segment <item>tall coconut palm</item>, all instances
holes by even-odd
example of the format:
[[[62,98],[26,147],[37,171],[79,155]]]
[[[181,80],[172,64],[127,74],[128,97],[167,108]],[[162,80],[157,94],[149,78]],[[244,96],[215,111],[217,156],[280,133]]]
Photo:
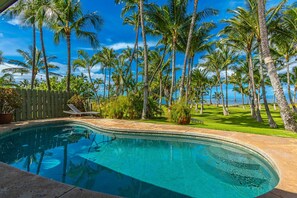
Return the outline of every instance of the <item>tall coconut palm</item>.
[[[143,0],[140,0],[139,3],[139,8],[140,20],[142,31],[142,36],[144,47],[144,89],[143,96],[144,94],[143,104],[142,119],[147,119],[148,103],[148,82],[148,49],[146,40],[145,23],[144,15]]]
[[[129,58],[130,62],[129,63],[129,68],[133,67],[132,66],[133,59],[135,58],[135,54],[136,56],[136,82],[138,82],[138,56],[137,51],[138,53],[139,39],[139,31],[141,26],[140,9],[140,1],[138,0],[115,0],[116,4],[125,3],[125,5],[123,9],[122,10],[121,16],[124,18],[124,24],[128,24],[134,26],[135,34],[136,32],[134,47],[131,55]],[[145,2],[144,4],[145,8],[147,5]]]
[[[115,67],[116,63],[116,60],[117,56],[114,50],[110,48],[104,47],[102,49],[97,55],[99,62],[101,62],[104,69],[105,70],[104,75],[104,96],[105,98],[106,82],[106,72],[108,68],[109,74],[108,81],[109,79],[108,86],[108,97],[110,96],[111,80],[112,76],[111,75],[111,69]]]
[[[293,116],[290,111],[290,109],[285,97],[281,83],[278,76],[274,62],[271,57],[271,53],[269,47],[268,37],[268,33],[266,24],[265,9],[265,5],[264,0],[258,0],[258,15],[260,31],[262,52],[265,64],[267,65],[268,73],[269,76],[275,93],[280,110],[281,115],[285,128],[285,129],[297,132],[297,127],[296,122]]]
[[[254,78],[253,50],[254,46],[255,33],[247,26],[243,22],[243,20],[236,12],[234,17],[230,19],[223,21],[228,24],[220,34],[226,34],[228,38],[228,43],[235,48],[236,48],[240,51],[244,51],[246,55],[246,60],[249,66],[249,76],[250,78],[249,85],[251,92],[251,109],[252,117],[257,118],[255,119],[259,122],[263,122],[260,112],[257,98],[255,81]]]
[[[57,15],[57,17],[51,25],[51,27],[54,31],[54,42],[59,43],[61,38],[66,38],[67,48],[68,59],[67,68],[67,86],[66,88],[69,93],[70,89],[71,64],[71,43],[72,35],[74,32],[77,38],[87,38],[91,44],[94,48],[98,47],[99,42],[98,41],[96,33],[89,30],[90,26],[97,30],[99,30],[103,22],[102,18],[95,12],[86,14],[83,13],[80,2],[79,0],[55,0],[54,3],[55,12]]]
[[[291,42],[289,38],[285,36],[281,37],[277,37],[276,39],[273,39],[273,49],[278,55],[278,56],[282,58],[286,69],[287,70],[286,79],[288,95],[289,100],[293,108],[293,110],[296,114],[297,113],[297,109],[293,101],[292,95],[291,92],[291,81],[290,72],[291,74],[290,67],[290,62],[291,58],[295,56],[297,52],[297,49],[294,42]]]
[[[257,0],[247,0],[247,9],[242,8],[238,8],[234,11],[230,11],[236,14],[238,18],[240,18],[243,25],[249,28],[254,34],[256,38],[259,58],[259,60],[260,84],[262,89],[262,96],[265,108],[266,113],[268,118],[269,124],[271,128],[276,128],[277,126],[271,115],[266,96],[266,90],[264,80],[265,82],[264,75],[264,71],[262,62],[263,62],[261,53],[261,43],[260,45],[261,40],[259,26],[258,13]],[[266,14],[266,23],[269,28],[271,28],[275,27],[276,21],[277,20],[273,20],[284,5],[285,1],[283,1],[276,6],[269,9]]]
[[[32,47],[29,47],[29,51],[26,51],[18,49],[17,52],[21,55],[24,60],[23,61],[17,60],[9,60],[8,62],[17,66],[19,67],[14,67],[3,69],[2,72],[7,73],[15,73],[24,74],[33,73],[33,76],[30,78],[34,81],[30,83],[34,85],[35,85],[36,76],[41,72],[45,72],[45,66],[43,61],[42,52],[37,49],[35,50],[36,52],[35,57],[35,62],[33,65],[33,60],[34,62],[32,51],[33,53]],[[54,65],[50,64],[49,64],[49,69],[57,69],[60,68]],[[56,59],[56,57],[55,56],[51,56],[46,58],[50,61],[52,61]],[[61,76],[60,75],[54,72],[49,72],[50,75],[59,76]],[[36,65],[35,66],[35,67],[32,66]]]
[[[203,58],[205,62],[203,64],[199,64],[203,67],[207,69],[212,72],[214,72],[218,79],[218,83],[220,87],[220,94],[222,97],[223,114],[226,116],[230,114],[229,113],[228,110],[225,105],[225,101],[223,92],[223,88],[221,78],[221,73],[224,68],[223,64],[224,62],[223,58],[222,57],[222,53],[220,50],[216,50],[212,49],[204,56],[203,57]]]
[[[226,107],[228,110],[228,75],[229,67],[233,65],[238,62],[238,55],[234,48],[233,48],[227,45],[229,44],[222,41],[220,42],[222,43],[218,43],[218,48],[220,51],[222,62],[222,67],[225,71],[225,80],[226,90],[225,94],[226,98]]]
[[[191,93],[191,77],[192,68],[194,68],[194,63],[195,55],[198,53],[204,52],[205,51],[210,50],[212,44],[211,39],[214,36],[209,33],[217,26],[213,23],[210,22],[206,23],[202,23],[198,28],[197,27],[193,33],[192,38],[191,45],[189,53],[188,68],[188,76],[186,92],[186,100]]]
[[[186,70],[187,62],[191,45],[192,37],[194,29],[195,24],[196,22],[197,10],[198,4],[198,0],[194,0],[194,7],[191,22],[188,36],[186,48],[184,60],[182,74],[180,89],[180,101],[184,94],[184,86]]]
[[[161,7],[157,6],[148,6],[148,25],[152,31],[149,31],[153,34],[157,34],[161,35],[160,43],[169,45],[171,52],[171,59],[172,63],[171,65],[172,69],[172,73],[171,86],[169,96],[169,105],[172,104],[174,88],[175,86],[176,58],[176,54],[178,47],[178,43],[180,35],[185,31],[185,27],[190,27],[190,18],[187,14],[187,6],[188,0],[169,0],[167,4]]]
[[[53,10],[51,6],[51,1],[47,0],[36,0],[37,7],[36,14],[36,18],[37,26],[39,30],[40,34],[40,38],[41,48],[42,50],[45,68],[46,80],[47,84],[47,88],[50,92],[51,88],[49,76],[49,68],[46,54],[46,50],[44,42],[44,36],[43,27],[50,19],[53,13]]]
[[[37,5],[36,0],[19,0],[15,5],[8,8],[5,14],[7,14],[11,17],[20,17],[23,23],[24,24],[32,27],[32,46],[34,47],[30,48],[33,50],[31,54],[33,55],[32,59],[32,72],[31,77],[32,75],[31,84],[31,89],[33,89],[34,85],[34,78],[33,80],[36,64],[35,66],[36,60],[36,34],[36,12],[38,8],[38,3]]]
[[[83,68],[87,70],[90,83],[91,83],[93,91],[97,99],[97,101],[99,101],[99,97],[97,91],[94,81],[91,75],[91,70],[96,66],[98,66],[99,60],[96,54],[95,54],[92,56],[90,56],[87,52],[83,50],[79,50],[78,53],[78,59],[74,60],[73,63],[73,69],[75,70],[78,68]]]
[[[208,73],[209,73],[207,69],[201,69],[198,65],[198,67],[194,69],[192,74],[191,76],[193,84],[192,83],[194,91],[195,89],[196,95],[200,99],[201,105],[200,114],[203,114],[204,106],[204,96],[207,92],[207,91],[209,84]]]

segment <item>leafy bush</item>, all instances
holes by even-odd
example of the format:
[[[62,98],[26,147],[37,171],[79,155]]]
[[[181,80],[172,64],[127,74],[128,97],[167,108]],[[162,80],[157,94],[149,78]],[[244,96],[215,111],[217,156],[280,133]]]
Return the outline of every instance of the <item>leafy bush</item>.
[[[141,94],[136,93],[132,93],[127,96],[120,96],[112,98],[108,101],[102,101],[98,104],[97,105],[93,105],[93,110],[98,111],[101,117],[107,117],[117,119],[140,119],[142,114],[143,104],[143,99],[141,95]],[[162,113],[161,109],[159,108],[157,103],[153,99],[149,99],[148,110],[148,117],[151,118],[156,116]]]
[[[73,104],[78,109],[81,111],[85,111],[85,106],[86,102],[85,98],[79,95],[75,95],[73,96],[69,99],[67,103],[69,104]]]
[[[171,109],[169,115],[171,121],[176,123],[179,124],[183,125],[190,124],[191,118],[191,110],[186,104],[183,100],[171,106]]]
[[[14,110],[21,107],[22,103],[22,99],[21,97],[15,89],[7,88],[0,88],[0,114],[9,114],[13,113]]]

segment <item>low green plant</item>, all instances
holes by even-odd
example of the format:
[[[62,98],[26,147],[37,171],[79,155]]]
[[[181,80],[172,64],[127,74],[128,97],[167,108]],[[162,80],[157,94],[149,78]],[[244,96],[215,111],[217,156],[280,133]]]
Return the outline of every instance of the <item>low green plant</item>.
[[[183,100],[180,100],[182,101],[176,103],[172,105],[170,110],[169,117],[171,122],[174,122],[181,125],[185,125],[190,124],[191,118],[191,110]]]
[[[142,114],[143,104],[143,99],[141,94],[137,93],[131,93],[127,96],[120,96],[114,97],[106,101],[102,101],[97,105],[93,105],[93,110],[94,110],[98,111],[101,117],[105,118],[107,117],[115,119],[140,119]],[[157,102],[150,98],[149,97],[148,113],[148,117],[151,118],[155,117],[162,114],[162,110],[158,106]]]
[[[83,96],[77,95],[73,95],[67,102],[68,104],[72,104],[78,109],[81,111],[85,111],[85,108],[86,100]]]
[[[22,99],[20,95],[15,89],[9,88],[0,88],[0,114],[9,114],[13,113],[14,110],[21,107],[22,103]]]

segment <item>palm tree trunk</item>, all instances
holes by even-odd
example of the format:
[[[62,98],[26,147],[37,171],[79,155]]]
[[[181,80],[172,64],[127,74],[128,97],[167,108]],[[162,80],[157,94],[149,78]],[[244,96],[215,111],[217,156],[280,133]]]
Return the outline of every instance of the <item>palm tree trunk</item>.
[[[285,64],[287,69],[287,84],[288,94],[289,100],[292,106],[294,114],[295,113],[297,113],[297,109],[293,101],[291,93],[290,77],[290,72],[289,63],[289,59],[288,61],[287,59]]]
[[[263,122],[260,112],[259,107],[256,91],[256,86],[255,86],[253,66],[251,54],[250,52],[248,57],[249,69],[250,78],[251,82],[252,94],[253,99],[252,97],[252,105],[253,103],[256,111],[256,120],[259,122]]]
[[[245,109],[245,105],[244,102],[245,104],[244,99],[244,95],[242,90],[241,91],[242,101],[242,105],[243,109]]]
[[[32,26],[33,36],[33,41],[32,56],[32,69],[31,84],[31,89],[35,88],[34,87],[35,75],[36,77],[35,73],[36,67],[36,27],[35,22]]]
[[[297,126],[294,117],[291,112],[283,91],[283,89],[272,58],[270,53],[266,23],[265,14],[265,7],[264,0],[259,0],[258,3],[258,12],[260,29],[261,37],[261,41],[262,51],[264,59],[265,64],[267,65],[268,73],[269,76],[277,99],[278,104],[280,108],[280,113],[286,130],[288,130],[296,132],[297,130]]]
[[[109,79],[108,88],[108,99],[110,97],[110,93],[111,83],[111,67],[109,67],[109,77],[108,81]]]
[[[179,100],[180,98],[180,101],[184,94],[184,85],[185,77],[187,62],[191,45],[192,37],[195,23],[196,19],[198,3],[198,0],[194,0],[194,8],[191,21],[189,33],[188,37],[186,50],[185,55],[183,66],[181,81],[180,88],[180,95]]]
[[[210,91],[209,95],[210,93],[209,101],[212,106],[212,88],[214,87],[210,87]]]
[[[204,102],[203,93],[201,90],[201,104],[200,113],[202,116],[204,108]]]
[[[104,81],[103,79],[104,84],[103,97],[104,99],[106,96],[106,69],[105,65],[103,69],[104,75]]]
[[[224,116],[230,115],[229,114],[228,110],[225,105],[225,100],[223,92],[223,89],[221,81],[220,74],[221,73],[217,72],[218,79],[220,87],[220,91],[222,95],[222,100],[223,112]]]
[[[161,59],[158,65],[151,78],[149,81],[149,84],[150,86],[153,81],[156,75],[161,68],[162,68],[165,56],[166,55],[167,45],[165,45],[163,52],[163,54]]]
[[[226,66],[225,76],[226,80],[226,107],[228,110],[228,66]]]
[[[42,47],[43,57],[45,67],[46,79],[48,91],[51,91],[51,88],[49,74],[49,68],[48,66],[46,52],[44,43],[43,30],[42,25],[39,29],[40,31],[41,47]]]
[[[88,75],[89,79],[92,86],[93,91],[95,95],[97,102],[99,102],[99,97],[96,89],[91,76],[91,69],[89,66],[87,67]]]
[[[261,45],[261,41],[258,41],[259,51],[260,70],[259,72],[260,74],[260,80],[262,91],[262,96],[266,113],[268,119],[269,125],[272,128],[277,128],[277,125],[274,120],[271,114],[267,100],[266,94],[266,90],[264,81],[263,68],[262,52]]]
[[[147,119],[147,112],[148,106],[147,108],[148,102],[148,56],[147,51],[148,53],[146,38],[145,28],[144,21],[143,4],[143,0],[141,0],[139,1],[140,13],[141,25],[143,42],[144,46],[144,97],[143,104],[142,119]]]
[[[66,88],[67,92],[70,92],[70,87],[71,71],[71,37],[70,33],[66,35],[67,46],[68,58],[67,76],[67,85],[66,85],[67,87]]]
[[[175,76],[175,67],[176,55],[176,51],[175,46],[176,48],[175,44],[176,45],[175,41],[173,41],[172,48],[172,77],[170,90],[169,101],[169,105],[172,105],[173,97],[172,99],[173,95],[174,88]]]
[[[186,101],[188,102],[189,95],[191,94],[191,81],[192,69],[194,62],[194,56],[192,56],[189,61],[188,66],[188,78],[187,82],[186,95]]]
[[[293,96],[294,100],[295,101],[293,101],[295,105],[296,99],[296,86],[294,84],[294,98]]]
[[[131,54],[129,66],[131,72],[132,70],[132,63],[134,59],[135,53],[139,53],[137,52],[136,51],[138,47],[139,33],[139,21],[140,15],[137,20],[136,31],[136,35],[135,42],[132,54]],[[138,65],[136,65],[136,84],[138,81]]]
[[[162,71],[160,71],[159,78],[159,107],[161,107],[162,103]]]

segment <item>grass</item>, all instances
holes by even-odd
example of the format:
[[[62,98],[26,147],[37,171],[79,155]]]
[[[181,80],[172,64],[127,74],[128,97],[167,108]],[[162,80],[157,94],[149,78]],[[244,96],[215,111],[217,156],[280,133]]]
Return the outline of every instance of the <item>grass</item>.
[[[284,127],[278,110],[275,111],[271,105],[270,108],[273,117],[278,126],[278,129],[270,129],[265,111],[264,106],[262,106],[261,114],[264,122],[259,124],[255,119],[253,119],[250,114],[250,110],[248,106],[244,109],[241,107],[229,107],[230,115],[225,117],[222,113],[222,107],[217,107],[213,105],[205,105],[205,109],[203,114],[197,113],[194,110],[192,113],[192,118],[203,121],[205,124],[190,124],[189,126],[197,128],[202,128],[222,130],[229,131],[241,132],[245,133],[258,134],[271,136],[288,137],[297,139],[297,133],[292,132],[284,130]],[[175,124],[169,122],[166,117],[161,117],[163,118],[158,118],[150,120],[140,121],[145,122],[163,124]]]

